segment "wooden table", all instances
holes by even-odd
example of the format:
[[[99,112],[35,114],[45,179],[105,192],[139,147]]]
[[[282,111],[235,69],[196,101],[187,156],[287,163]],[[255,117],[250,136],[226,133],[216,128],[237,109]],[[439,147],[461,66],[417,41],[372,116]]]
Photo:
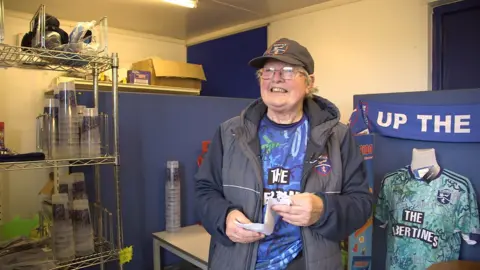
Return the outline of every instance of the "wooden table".
[[[480,262],[462,261],[451,261],[449,262],[444,262],[435,264],[429,267],[428,270],[479,270],[480,268]]]
[[[178,232],[169,232],[165,231],[161,232],[153,233],[153,248],[154,270],[161,270],[161,259],[160,250],[163,248],[183,259],[202,269],[207,270],[208,268],[208,258],[209,252],[210,236],[202,226],[198,225],[182,227]]]

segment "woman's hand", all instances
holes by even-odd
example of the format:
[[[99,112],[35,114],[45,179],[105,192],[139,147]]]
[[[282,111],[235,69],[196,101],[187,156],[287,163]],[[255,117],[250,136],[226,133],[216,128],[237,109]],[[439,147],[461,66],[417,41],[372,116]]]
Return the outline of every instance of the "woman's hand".
[[[324,207],[323,200],[315,194],[309,193],[300,193],[302,194],[297,194],[290,197],[291,205],[273,205],[271,209],[278,213],[282,217],[284,221],[293,225],[300,226],[309,226],[313,224],[319,220],[322,216],[324,212]]]
[[[238,243],[249,243],[257,241],[265,237],[263,234],[256,232],[247,230],[237,226],[235,223],[235,220],[241,223],[246,224],[252,223],[243,213],[238,210],[231,210],[227,216],[226,221],[226,234],[231,241]]]

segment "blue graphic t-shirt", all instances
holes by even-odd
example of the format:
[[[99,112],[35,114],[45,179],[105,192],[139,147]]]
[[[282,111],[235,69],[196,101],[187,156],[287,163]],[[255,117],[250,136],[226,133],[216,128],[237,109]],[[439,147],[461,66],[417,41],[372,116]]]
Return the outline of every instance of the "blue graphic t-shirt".
[[[293,195],[300,192],[304,158],[306,149],[308,134],[308,120],[305,115],[299,122],[289,125],[281,125],[274,123],[265,116],[261,121],[258,133],[260,141],[263,166],[264,180],[264,201],[263,214],[265,215],[266,206],[269,199]],[[273,233],[261,240],[258,248],[256,269],[285,269],[290,262],[296,257],[303,248],[300,227],[289,224],[281,220],[281,216],[277,216],[277,220]]]

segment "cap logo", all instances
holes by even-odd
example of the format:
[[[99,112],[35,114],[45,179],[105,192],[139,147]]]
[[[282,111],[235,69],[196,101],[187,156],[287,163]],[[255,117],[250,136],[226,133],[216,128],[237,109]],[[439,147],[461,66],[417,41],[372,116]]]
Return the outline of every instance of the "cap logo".
[[[271,46],[264,55],[281,55],[286,53],[288,49],[288,44],[284,43],[276,43]]]

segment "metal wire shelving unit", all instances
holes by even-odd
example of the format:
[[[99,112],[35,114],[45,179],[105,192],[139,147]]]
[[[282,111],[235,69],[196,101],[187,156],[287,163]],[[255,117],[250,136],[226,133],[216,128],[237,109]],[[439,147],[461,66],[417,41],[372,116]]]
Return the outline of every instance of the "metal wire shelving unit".
[[[105,262],[118,260],[118,269],[123,269],[123,265],[119,260],[120,251],[124,248],[123,243],[123,229],[121,205],[119,172],[120,168],[118,110],[118,54],[114,53],[110,56],[102,54],[88,55],[63,51],[50,50],[45,48],[45,6],[41,5],[34,17],[38,19],[40,31],[42,35],[41,46],[36,48],[24,47],[5,44],[4,5],[3,0],[0,0],[0,67],[56,71],[79,74],[93,74],[93,80],[92,84],[95,108],[98,108],[99,96],[99,89],[98,74],[111,69],[112,74],[113,124],[113,149],[109,155],[93,158],[58,159],[35,161],[9,162],[0,163],[0,172],[5,171],[30,170],[51,168],[54,172],[54,191],[58,192],[58,181],[59,167],[94,166],[95,196],[95,205],[102,209],[94,212],[94,220],[96,252],[92,255],[76,258],[71,261],[57,262],[55,269],[81,269],[99,264],[103,269]],[[100,176],[100,165],[108,165],[113,166],[113,170],[116,199],[115,223],[112,213],[102,207]],[[117,228],[115,237],[113,227]],[[0,197],[0,211],[2,201]]]
[[[89,166],[98,165],[115,164],[115,160],[114,156],[104,156],[106,157],[90,158],[68,159],[40,160],[42,161],[15,162],[4,162],[0,163],[0,171],[10,171],[25,170],[40,169],[55,168],[68,167]]]

